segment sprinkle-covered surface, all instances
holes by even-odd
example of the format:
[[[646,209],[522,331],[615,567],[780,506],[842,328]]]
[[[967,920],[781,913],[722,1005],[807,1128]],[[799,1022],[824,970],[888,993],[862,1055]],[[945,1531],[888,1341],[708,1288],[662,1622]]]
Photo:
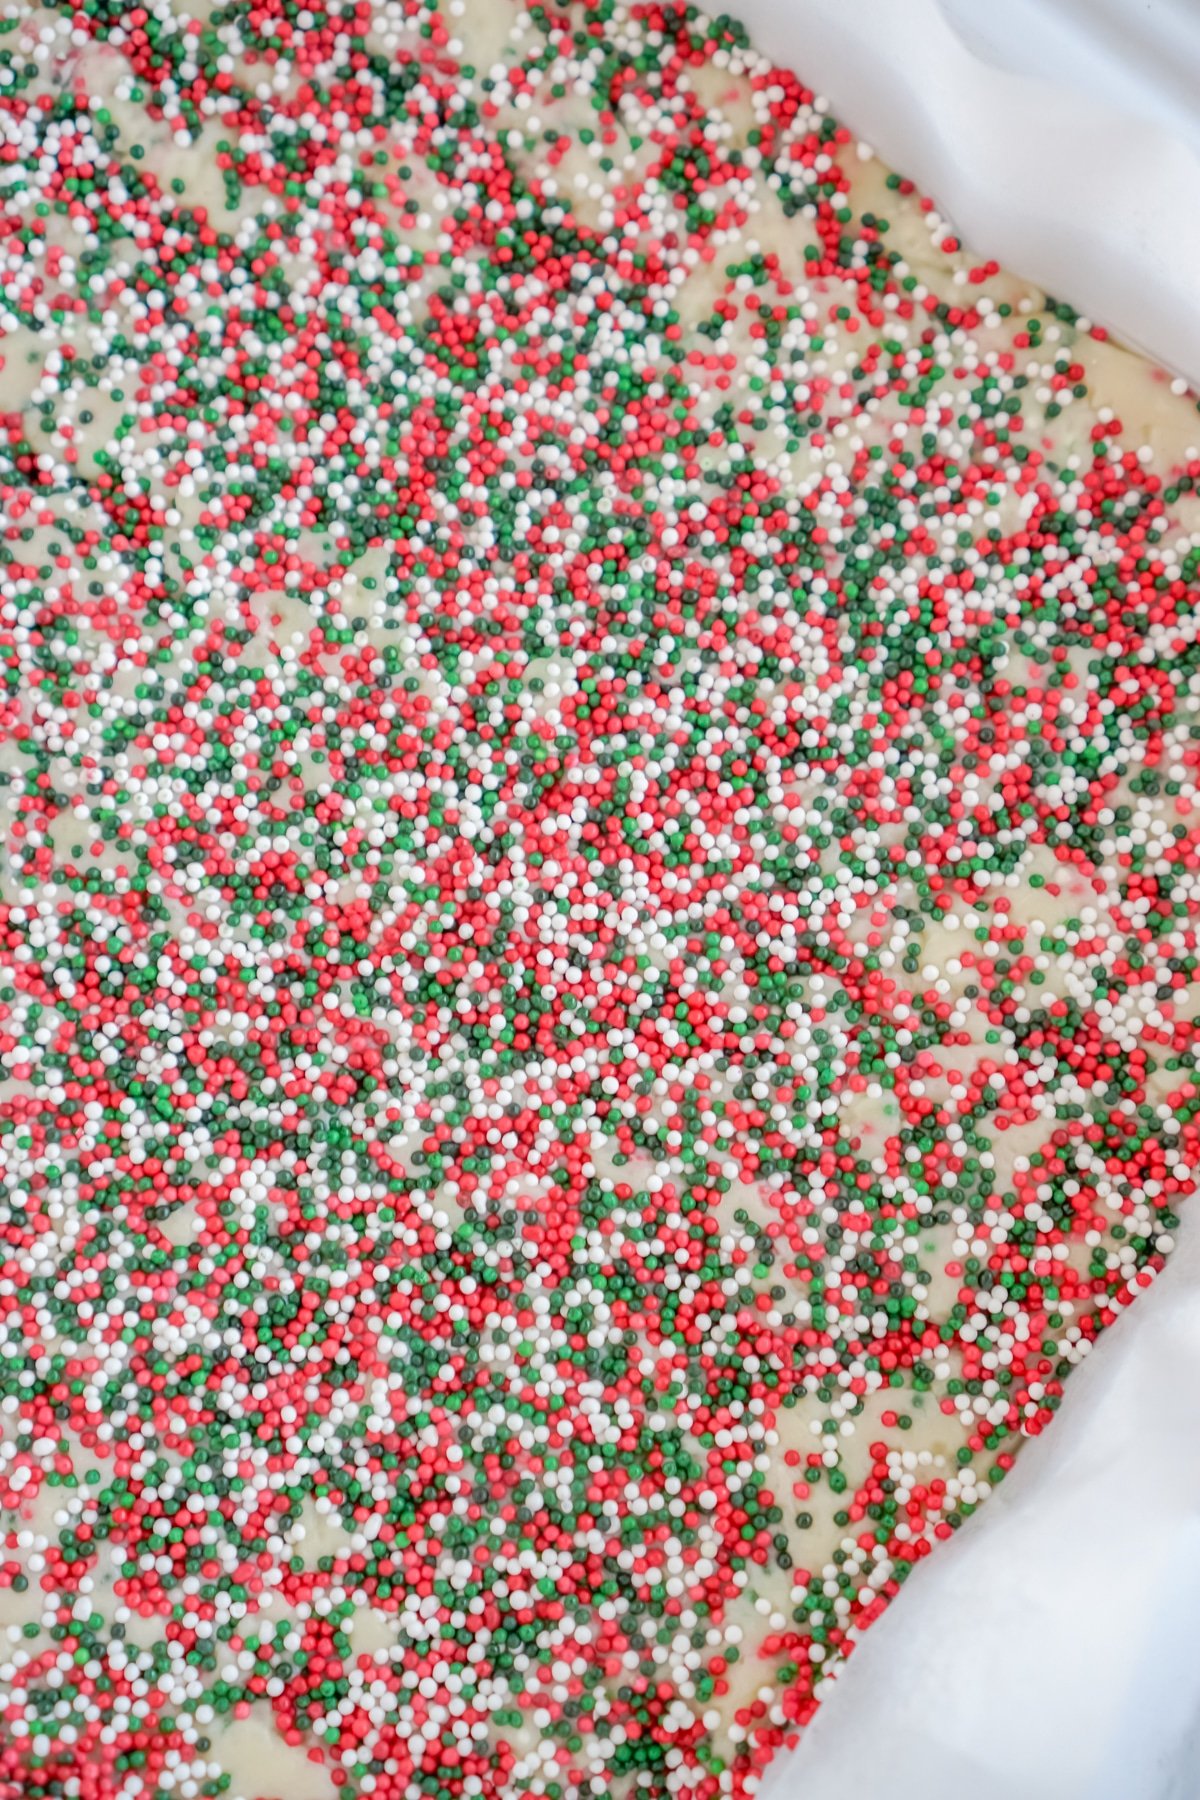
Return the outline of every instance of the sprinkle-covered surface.
[[[672,6],[445,4],[80,5],[8,11],[0,28],[0,655],[4,767],[0,990],[0,1794],[7,1800],[746,1796],[862,1632],[1052,1418],[1069,1369],[1161,1269],[1196,1168],[1200,480],[1195,402],[1068,310],[964,252],[936,213],[725,22]]]

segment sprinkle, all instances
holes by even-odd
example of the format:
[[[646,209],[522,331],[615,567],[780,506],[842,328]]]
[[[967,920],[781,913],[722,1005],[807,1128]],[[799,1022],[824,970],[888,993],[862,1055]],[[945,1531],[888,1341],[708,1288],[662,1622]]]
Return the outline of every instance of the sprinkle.
[[[1165,1265],[1196,1168],[1198,426],[1192,397],[1129,360],[1074,311],[976,259],[909,181],[885,173],[807,88],[754,53],[737,25],[657,2],[513,11],[399,0],[197,8],[82,0],[9,16],[0,39],[5,176],[0,214],[0,715],[5,761],[0,967],[0,1788],[32,1800],[313,1793],[416,1800],[749,1795],[866,1629],[1054,1418],[1068,1373]],[[1143,452],[1150,393],[1175,451]]]

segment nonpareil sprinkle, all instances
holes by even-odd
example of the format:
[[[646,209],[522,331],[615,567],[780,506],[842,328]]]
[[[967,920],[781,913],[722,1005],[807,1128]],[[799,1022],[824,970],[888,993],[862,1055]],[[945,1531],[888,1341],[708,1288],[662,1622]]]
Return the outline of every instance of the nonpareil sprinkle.
[[[0,18],[0,1791],[14,1800],[572,1800],[748,1797],[864,1631],[1054,1417],[1070,1370],[1161,1270],[1197,1174],[1200,429],[1194,400],[1071,310],[975,256],[911,183],[884,171],[801,82],[755,53],[736,24],[669,3],[53,1]]]

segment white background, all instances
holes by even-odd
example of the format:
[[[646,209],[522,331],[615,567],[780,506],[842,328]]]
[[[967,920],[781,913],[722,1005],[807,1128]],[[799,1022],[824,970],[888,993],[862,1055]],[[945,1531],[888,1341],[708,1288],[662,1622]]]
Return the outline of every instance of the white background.
[[[1200,385],[1200,0],[728,0],[757,46],[831,99],[836,112],[890,162],[931,192],[970,244],[1066,299]]]
[[[767,1800],[1200,1800],[1200,1216],[1194,1218],[1164,1276],[1106,1336],[1068,1385],[1066,1401],[1049,1433],[1025,1447],[1015,1471],[955,1541],[939,1548],[855,1652],[796,1753],[773,1766],[762,1791]],[[742,0],[731,5],[760,49],[793,68],[887,159],[932,193],[971,245],[1027,276],[1200,383],[1200,0]]]

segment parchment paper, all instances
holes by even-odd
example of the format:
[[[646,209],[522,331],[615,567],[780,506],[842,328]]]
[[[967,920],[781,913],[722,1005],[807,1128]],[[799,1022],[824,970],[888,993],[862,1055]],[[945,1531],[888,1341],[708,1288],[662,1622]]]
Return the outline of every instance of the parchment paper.
[[[1200,1219],[1194,1219],[1160,1280],[1105,1336],[1069,1381],[1063,1406],[1050,1430],[1024,1448],[1013,1473],[962,1531],[919,1570],[889,1612],[862,1639],[797,1751],[770,1770],[763,1800],[959,1800],[1195,1800],[1200,1793]]]
[[[1169,1267],[1072,1376],[1055,1425],[1023,1450],[1016,1470],[958,1537],[932,1557],[854,1653],[797,1751],[774,1764],[761,1790],[764,1800],[1090,1800],[1200,1800],[1200,1205],[1194,1200]],[[735,9],[759,47],[793,68],[887,159],[929,189],[970,242],[1062,295],[1165,363],[1200,381],[1200,79],[1200,7],[1188,0],[941,0],[743,0]]]

